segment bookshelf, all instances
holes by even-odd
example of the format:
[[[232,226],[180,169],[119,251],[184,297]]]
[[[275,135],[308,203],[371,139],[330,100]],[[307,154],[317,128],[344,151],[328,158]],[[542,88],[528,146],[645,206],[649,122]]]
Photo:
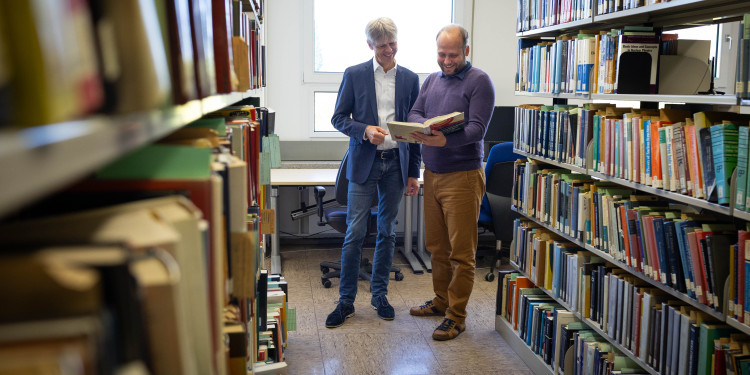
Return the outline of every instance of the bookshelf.
[[[629,357],[650,374],[654,375],[658,375],[659,373],[639,358],[630,350],[622,345],[601,329],[597,323],[588,318],[583,317],[580,313],[570,308],[569,304],[560,298],[556,298],[552,292],[540,286],[536,286],[539,288],[550,297],[552,298],[564,308],[573,313],[575,317],[587,324],[590,328],[597,332],[601,336],[607,339],[615,348]],[[516,263],[510,262],[511,266],[524,276],[529,277]],[[500,317],[497,317],[506,325],[510,328],[506,321]],[[527,346],[526,348],[530,351],[533,356],[534,354]],[[546,368],[551,371],[549,367]]]
[[[497,314],[495,321],[496,330],[505,338],[508,344],[524,361],[531,371],[535,374],[541,374],[550,375],[554,374],[553,369],[542,360],[539,356],[534,353],[518,335],[513,328],[510,323],[501,316]]]
[[[731,203],[722,205],[681,193],[651,186],[599,172],[592,165],[592,145],[585,142],[579,144],[574,131],[572,138],[569,130],[559,130],[563,121],[567,121],[567,117],[558,116],[557,121],[551,120],[542,126],[549,126],[542,133],[536,132],[532,137],[539,137],[539,141],[543,144],[549,143],[549,149],[544,151],[544,155],[549,157],[541,156],[539,152],[532,149],[526,150],[529,146],[536,147],[536,138],[527,138],[533,133],[516,134],[516,146],[513,152],[540,163],[539,170],[547,168],[558,168],[578,174],[583,174],[597,182],[601,181],[614,183],[618,186],[631,189],[639,194],[655,196],[674,202],[685,204],[705,213],[709,213],[717,217],[724,218],[726,222],[739,223],[750,220],[750,212],[739,210],[734,207],[736,184],[734,175],[727,187],[733,191],[729,199]],[[750,12],[750,2],[738,0],[719,0],[715,1],[701,0],[674,0],[655,4],[603,14],[597,14],[597,1],[592,1],[593,12],[590,18],[535,29],[519,31],[515,34],[519,38],[548,38],[566,35],[575,36],[581,30],[608,30],[625,26],[645,24],[662,29],[666,32],[672,29],[676,29],[683,25],[696,25],[721,23],[741,20],[743,15]],[[718,308],[699,302],[686,292],[680,292],[676,287],[671,287],[647,274],[648,268],[641,272],[635,265],[629,267],[630,259],[625,260],[625,253],[616,253],[610,248],[593,246],[580,238],[572,236],[551,224],[559,218],[552,219],[552,212],[549,219],[541,220],[533,214],[528,214],[517,207],[510,208],[525,219],[550,232],[565,242],[572,243],[594,256],[598,257],[624,271],[621,275],[626,275],[629,280],[635,280],[641,284],[665,294],[667,299],[676,303],[685,305],[694,310],[703,314],[709,318],[730,326],[742,333],[750,336],[750,326],[734,318],[734,312],[728,312],[727,307],[732,305],[727,299],[727,292],[732,280],[728,278],[725,284],[723,279],[714,283],[724,284],[724,301],[720,302]],[[554,80],[550,69],[561,69],[548,66],[546,72],[548,80],[541,82],[537,80],[533,82],[533,90],[551,91],[553,92],[534,92],[529,89],[529,81],[522,81],[521,89],[526,91],[515,91],[515,96],[537,98],[552,98],[554,104],[567,104],[567,100],[598,101],[634,101],[643,103],[641,108],[657,108],[657,103],[680,103],[705,106],[710,105],[722,107],[724,111],[741,112],[738,108],[750,105],[750,101],[746,99],[741,99],[734,95],[699,95],[623,94],[576,93],[571,92],[561,93],[555,93],[552,84],[561,86],[560,90],[565,91],[559,80]],[[617,349],[629,357],[650,374],[658,374],[658,363],[652,367],[637,356],[627,347],[606,333],[607,327],[600,327],[599,323],[583,316],[580,312],[574,311],[566,301],[556,297],[551,291],[537,285],[546,294],[566,309],[570,311],[594,331],[603,337]],[[523,340],[518,337],[519,333],[512,330],[502,317],[498,316],[496,320],[496,329],[507,341],[518,341],[524,346]],[[526,362],[534,364],[540,359],[528,348],[516,348],[517,345],[511,345]],[[517,112],[517,117],[536,126],[545,119],[522,117],[521,112]],[[512,266],[520,274],[533,280],[528,271],[511,261]],[[550,131],[567,132],[567,145],[563,137],[556,133],[551,136],[545,132]],[[618,132],[619,142],[624,142],[626,134],[631,130],[628,126],[621,136]],[[557,205],[550,200],[549,204],[536,202],[536,210],[541,205]],[[570,91],[570,83],[575,84],[575,78],[568,84],[564,75],[562,81],[567,84]],[[623,252],[622,245],[609,245]],[[549,189],[556,189],[547,186],[545,194],[551,194]],[[541,111],[553,112],[553,109],[542,108]],[[519,52],[519,64],[525,62],[521,57]],[[581,112],[577,112],[578,120],[582,117]],[[549,48],[550,56],[556,50]],[[592,79],[592,85],[601,84]],[[541,73],[536,71],[532,74],[545,74],[542,69]],[[562,151],[558,150],[563,146],[569,147]],[[542,54],[541,61],[548,60]],[[532,189],[531,194],[539,194],[539,189],[535,193]],[[553,39],[546,39],[541,42],[549,42]],[[522,67],[524,71],[532,68]],[[563,54],[567,53],[567,49],[563,49]],[[572,127],[577,125],[571,121]],[[557,181],[555,178],[547,181]],[[617,216],[618,224],[621,219]],[[629,142],[630,135],[626,135]],[[553,140],[553,136],[560,136]],[[582,236],[580,230],[577,235]],[[580,144],[584,145],[581,151]],[[624,171],[622,176],[627,176]],[[601,232],[596,234],[601,237]],[[572,161],[574,154],[576,159]],[[571,216],[565,216],[569,220]],[[526,255],[533,257],[537,255]],[[667,345],[665,341],[662,345]]]
[[[262,319],[258,319],[261,298],[267,291],[257,288],[263,261],[258,208],[246,196],[262,191],[249,189],[250,183],[260,185],[259,178],[261,130],[268,131],[268,111],[256,107],[265,105],[265,31],[262,13],[265,0],[242,0],[242,12],[238,12],[240,1],[181,0],[162,4],[165,13],[151,13],[150,3],[125,16],[114,11],[109,17],[135,18],[147,26],[144,39],[160,41],[152,46],[175,61],[190,60],[182,75],[164,75],[164,101],[135,111],[109,107],[132,98],[110,87],[101,88],[101,103],[58,120],[40,121],[23,128],[14,117],[0,123],[0,172],[3,176],[0,200],[0,227],[3,252],[0,266],[7,270],[14,257],[65,256],[66,252],[84,252],[75,261],[98,278],[123,277],[89,292],[98,300],[68,317],[57,310],[75,310],[76,299],[56,301],[43,318],[34,315],[0,319],[0,330],[19,334],[3,337],[4,350],[16,350],[25,334],[41,342],[50,338],[63,340],[83,332],[81,353],[64,342],[59,344],[62,352],[70,351],[71,359],[85,358],[88,373],[95,365],[105,372],[121,371],[128,366],[162,366],[154,372],[195,374],[256,373],[269,373],[285,368],[286,363],[257,363],[262,329],[281,305],[286,320],[285,280],[266,281],[269,293]],[[164,147],[204,155],[198,163],[180,162],[204,166],[206,175],[185,177],[189,172],[169,170],[166,176],[91,178],[94,173],[143,149]],[[218,92],[199,85],[221,80],[213,65],[220,57],[210,51],[209,44],[229,53],[226,75],[254,79],[249,87],[233,81],[227,90]],[[207,115],[230,106],[254,103],[257,112],[243,117],[204,119]],[[185,57],[199,50],[178,54],[176,44],[204,43],[209,64],[201,65]],[[121,84],[105,80],[104,63],[93,56],[79,56],[102,86]],[[95,262],[111,253],[124,265],[122,273],[90,268],[101,266]],[[114,47],[94,37],[75,39],[60,37],[65,43],[91,43],[92,50],[106,49],[115,56]],[[0,12],[0,38],[4,42],[25,33],[7,26],[8,13]],[[69,200],[78,207],[56,207],[41,213],[34,208],[47,199]],[[175,66],[155,58],[152,65],[138,68],[176,72]],[[89,3],[75,4],[78,23],[90,16]],[[77,31],[95,34],[96,29],[85,23],[72,25]],[[184,100],[177,94],[179,85],[196,89]],[[111,361],[132,349],[132,363]],[[102,313],[119,302],[132,310]],[[194,18],[211,20],[214,28],[190,23]],[[274,339],[287,332],[278,317]],[[8,303],[21,312],[30,307],[11,299]],[[103,337],[118,344],[107,348],[97,347]],[[127,327],[109,327],[104,319],[113,318]],[[276,358],[283,358],[284,341],[277,341]],[[107,233],[99,228],[126,219]],[[15,236],[14,225],[33,227]],[[0,83],[11,96],[20,88]],[[117,302],[103,302],[97,293],[105,293]],[[132,169],[153,171],[144,161]],[[37,290],[47,293],[58,285],[51,283]],[[130,55],[144,55],[155,51],[143,48]],[[42,63],[59,63],[43,53]],[[87,225],[87,214],[97,218],[94,226]],[[161,351],[161,355],[134,353],[148,350]],[[162,138],[176,135],[178,140],[168,144]],[[2,96],[0,108],[11,103],[7,96]],[[125,294],[115,287],[132,284]],[[25,278],[11,281],[32,291],[26,288]],[[163,370],[174,361],[185,365]],[[178,43],[169,44],[176,33],[181,33]],[[2,55],[0,65],[7,67],[8,57]],[[137,215],[148,220],[126,221]],[[35,18],[30,27],[45,23]],[[266,200],[255,197],[263,209]],[[60,23],[73,22],[65,15]],[[53,231],[35,233],[43,227]],[[64,42],[56,48],[66,50]],[[119,37],[121,30],[110,31]],[[46,220],[56,222],[45,227]],[[81,93],[69,91],[71,97]]]
[[[624,264],[610,255],[590,245],[586,244],[579,240],[557,230],[548,224],[538,220],[521,212],[514,207],[512,210],[529,219],[562,237],[567,241],[575,244],[624,270],[628,271],[632,275],[669,294],[673,297],[680,300],[705,313],[719,320],[724,320],[724,315],[720,312],[699,303],[686,295],[671,288]]]
[[[217,95],[164,109],[135,114],[115,116],[97,115],[85,119],[22,129],[0,131],[0,173],[4,176],[3,193],[0,197],[0,218],[89,173],[136,148],[150,143],[209,113],[251,97],[258,97],[262,90],[251,90],[243,93]]]

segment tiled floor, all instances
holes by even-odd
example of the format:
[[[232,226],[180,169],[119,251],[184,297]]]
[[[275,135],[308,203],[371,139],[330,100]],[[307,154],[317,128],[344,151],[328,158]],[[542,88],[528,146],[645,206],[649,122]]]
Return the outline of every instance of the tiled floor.
[[[494,329],[496,282],[486,282],[483,278],[488,269],[478,269],[475,278],[475,287],[468,306],[467,330],[454,340],[443,342],[432,341],[431,334],[442,318],[436,317],[413,317],[408,314],[409,307],[421,304],[432,297],[431,274],[415,275],[398,252],[393,263],[402,268],[404,280],[398,282],[391,278],[388,299],[395,309],[396,317],[393,321],[380,320],[370,305],[369,283],[360,280],[354,316],[339,328],[329,329],[324,326],[325,318],[335,307],[338,296],[338,279],[334,279],[330,290],[321,285],[319,263],[324,260],[334,260],[340,258],[340,249],[319,249],[297,246],[282,248],[282,272],[289,284],[289,307],[297,310],[297,331],[289,332],[286,356],[289,374],[463,374],[531,374],[531,372]],[[365,256],[372,260],[372,251],[365,250]]]

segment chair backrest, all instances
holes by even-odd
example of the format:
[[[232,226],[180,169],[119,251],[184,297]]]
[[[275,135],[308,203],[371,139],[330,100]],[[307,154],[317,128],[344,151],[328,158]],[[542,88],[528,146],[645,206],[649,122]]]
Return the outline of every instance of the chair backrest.
[[[347,148],[339,167],[335,183],[335,198],[338,203],[343,206],[346,206],[348,201],[348,188],[349,182],[346,176],[349,149]]]
[[[480,222],[491,223],[496,237],[501,240],[509,240],[512,235],[512,222],[516,217],[510,209],[513,184],[513,170],[515,161],[523,156],[513,153],[512,142],[506,142],[492,146],[485,169],[486,179],[486,193],[483,199],[480,214]]]
[[[348,148],[342,159],[337,175],[334,189],[334,193],[336,202],[342,206],[346,206],[348,202],[348,190],[349,182],[346,176],[346,172],[347,168],[348,160],[349,149]],[[373,195],[372,206],[376,206],[378,202],[377,191]]]

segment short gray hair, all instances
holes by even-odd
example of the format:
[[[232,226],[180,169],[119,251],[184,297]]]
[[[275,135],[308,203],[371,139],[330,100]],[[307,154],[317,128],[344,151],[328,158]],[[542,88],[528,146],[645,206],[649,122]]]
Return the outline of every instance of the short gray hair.
[[[454,32],[458,34],[462,39],[462,50],[465,50],[468,45],[469,33],[463,26],[456,24],[449,24],[440,29],[436,36],[436,40],[438,39],[441,33],[446,32]]]
[[[381,17],[368,22],[365,30],[368,42],[374,45],[379,42],[388,39],[397,40],[397,28],[394,22],[389,18],[385,17]]]

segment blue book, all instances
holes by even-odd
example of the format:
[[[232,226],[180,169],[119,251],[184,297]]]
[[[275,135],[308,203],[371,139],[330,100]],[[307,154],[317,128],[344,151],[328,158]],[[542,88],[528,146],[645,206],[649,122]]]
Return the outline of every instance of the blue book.
[[[687,288],[687,295],[693,299],[697,299],[694,289],[695,283],[695,278],[692,267],[692,261],[687,240],[687,234],[693,231],[693,228],[697,226],[696,222],[689,220],[685,221],[676,221],[675,224],[676,233],[682,259],[683,272],[685,277],[686,286],[690,284],[691,288]]]
[[[554,83],[553,88],[553,93],[560,93],[562,73],[562,61],[563,55],[562,53],[564,40],[559,40],[555,42],[556,48],[556,54],[554,63],[555,67]]]
[[[593,145],[593,166],[592,166],[595,171],[599,171],[600,159],[600,143],[601,131],[600,120],[601,120],[600,116],[595,115],[593,118],[593,141],[592,139]]]
[[[746,126],[740,126],[738,132],[738,148],[737,163],[736,192],[735,209],[746,210],[746,199],[745,199],[747,188],[747,180],[748,146],[749,128]]]
[[[641,182],[643,184],[647,184],[646,181],[652,181],[651,180],[652,172],[651,141],[650,120],[643,120],[644,135],[643,139],[644,149],[644,164],[645,174],[646,180]]]
[[[686,292],[685,280],[683,266],[683,259],[680,255],[675,225],[676,223],[670,220],[665,220],[664,223],[665,246],[666,254],[669,260],[669,275],[671,278],[672,287],[682,293]]]
[[[558,131],[557,126],[558,126],[557,121],[557,112],[550,110],[548,113],[549,128],[548,133],[547,151],[546,158],[554,159],[556,145],[556,141],[555,139]]]
[[[671,278],[669,277],[670,271],[669,260],[666,253],[664,230],[663,224],[665,220],[664,218],[654,218],[653,223],[655,240],[657,247],[657,253],[659,265],[659,271],[661,278],[659,281],[671,287],[672,285]]]

